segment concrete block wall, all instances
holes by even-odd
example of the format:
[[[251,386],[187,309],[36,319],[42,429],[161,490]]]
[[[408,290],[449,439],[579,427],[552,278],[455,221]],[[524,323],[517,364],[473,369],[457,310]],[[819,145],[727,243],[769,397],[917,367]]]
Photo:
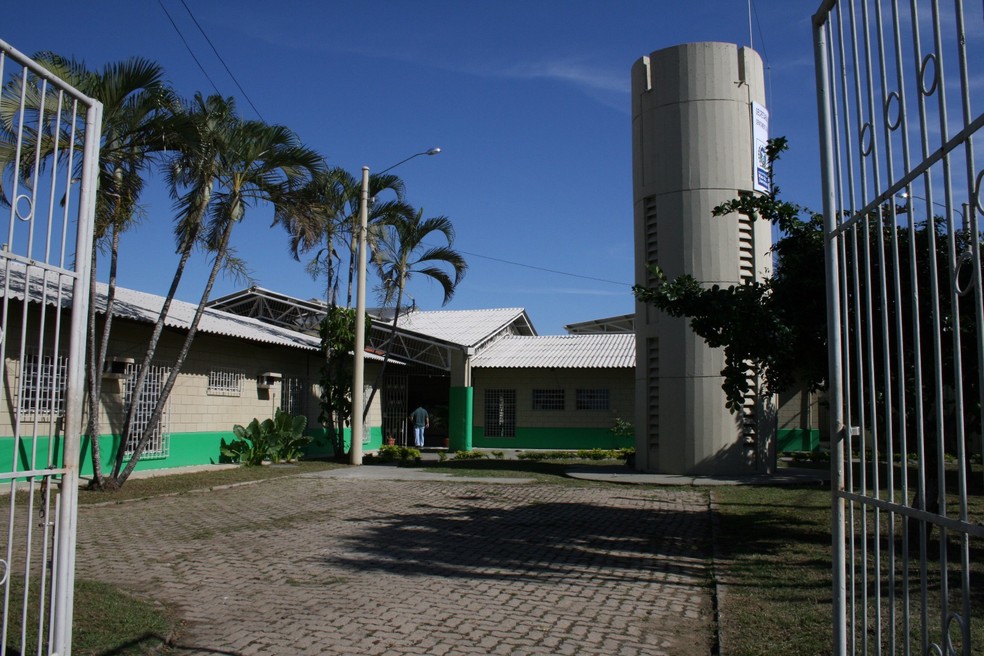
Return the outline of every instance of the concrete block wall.
[[[485,391],[489,389],[514,389],[516,393],[516,423],[519,428],[611,428],[617,416],[632,423],[634,415],[634,372],[630,369],[516,369],[478,368],[472,370],[474,389],[474,425],[484,427]],[[609,389],[609,410],[576,410],[576,394],[578,389],[600,389]],[[533,389],[564,389],[565,410],[533,410]]]

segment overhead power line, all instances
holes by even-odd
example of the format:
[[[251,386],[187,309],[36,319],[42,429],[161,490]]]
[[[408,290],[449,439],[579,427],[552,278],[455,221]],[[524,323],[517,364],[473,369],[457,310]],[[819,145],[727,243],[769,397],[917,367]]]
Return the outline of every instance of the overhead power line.
[[[222,95],[218,88],[207,72],[202,64],[198,59],[180,30],[161,0],[158,0],[158,3],[191,56],[205,77],[210,83],[216,94]]]
[[[494,261],[510,265],[561,275],[589,280],[622,286],[632,286],[628,283],[573,273],[517,262],[456,249],[460,253],[471,256]]]
[[[210,46],[215,54],[246,100],[261,121],[266,121],[250,98],[238,80],[224,60],[211,40],[197,20],[184,0],[180,0],[182,4],[196,26]]]

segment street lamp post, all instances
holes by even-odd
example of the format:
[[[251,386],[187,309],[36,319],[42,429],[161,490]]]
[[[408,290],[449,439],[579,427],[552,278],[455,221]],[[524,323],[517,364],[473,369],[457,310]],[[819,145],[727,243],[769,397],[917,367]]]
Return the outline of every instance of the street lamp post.
[[[367,234],[369,191],[369,167],[363,165],[359,217],[357,290],[352,393],[350,465],[362,465],[362,449],[364,426],[364,374],[365,342],[365,292],[367,268]],[[417,153],[383,170],[380,174],[385,173],[414,158],[423,155],[435,155],[441,152],[441,148],[433,148]]]

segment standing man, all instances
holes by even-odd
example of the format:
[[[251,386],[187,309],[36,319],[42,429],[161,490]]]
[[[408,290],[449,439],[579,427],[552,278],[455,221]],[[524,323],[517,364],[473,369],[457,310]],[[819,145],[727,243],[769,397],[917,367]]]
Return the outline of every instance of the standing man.
[[[419,406],[410,414],[410,419],[413,423],[414,429],[415,445],[418,449],[424,446],[424,436],[425,428],[429,428],[429,414],[424,408]]]

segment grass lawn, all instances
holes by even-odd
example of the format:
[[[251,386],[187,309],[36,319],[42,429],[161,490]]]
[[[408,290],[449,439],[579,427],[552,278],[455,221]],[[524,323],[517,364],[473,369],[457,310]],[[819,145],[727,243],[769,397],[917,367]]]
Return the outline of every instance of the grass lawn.
[[[721,487],[710,490],[720,518],[716,536],[717,576],[723,587],[720,599],[722,654],[747,656],[781,654],[825,655],[832,652],[830,492],[827,488],[802,489],[751,487]],[[976,538],[969,540],[972,645],[969,653],[984,654],[984,540]],[[889,542],[888,513],[881,513],[882,621],[885,627],[879,651],[873,611],[869,609],[869,630],[867,653],[891,653],[888,593]],[[936,528],[929,539],[927,577],[930,638],[939,642],[940,573],[940,532]],[[862,598],[860,589],[867,566],[870,600],[875,599],[873,546],[875,514],[868,510],[868,560],[862,560],[862,540],[858,537],[855,561],[859,606]],[[950,612],[962,613],[958,541],[952,533],[948,541]],[[920,635],[919,561],[913,557],[908,568],[912,587],[910,604],[913,653],[921,652]],[[984,519],[984,497],[978,483],[972,487],[967,510],[972,524]],[[903,600],[901,587],[902,569],[901,520],[896,520],[895,554],[898,610]],[[865,653],[861,628],[864,617],[858,609],[857,653]],[[900,642],[905,631],[899,622],[894,639]],[[957,631],[951,632],[958,645],[955,653],[962,653]],[[947,511],[952,518],[958,511],[953,504]],[[980,467],[975,467],[975,480],[980,481]],[[855,518],[860,530],[860,511]]]

